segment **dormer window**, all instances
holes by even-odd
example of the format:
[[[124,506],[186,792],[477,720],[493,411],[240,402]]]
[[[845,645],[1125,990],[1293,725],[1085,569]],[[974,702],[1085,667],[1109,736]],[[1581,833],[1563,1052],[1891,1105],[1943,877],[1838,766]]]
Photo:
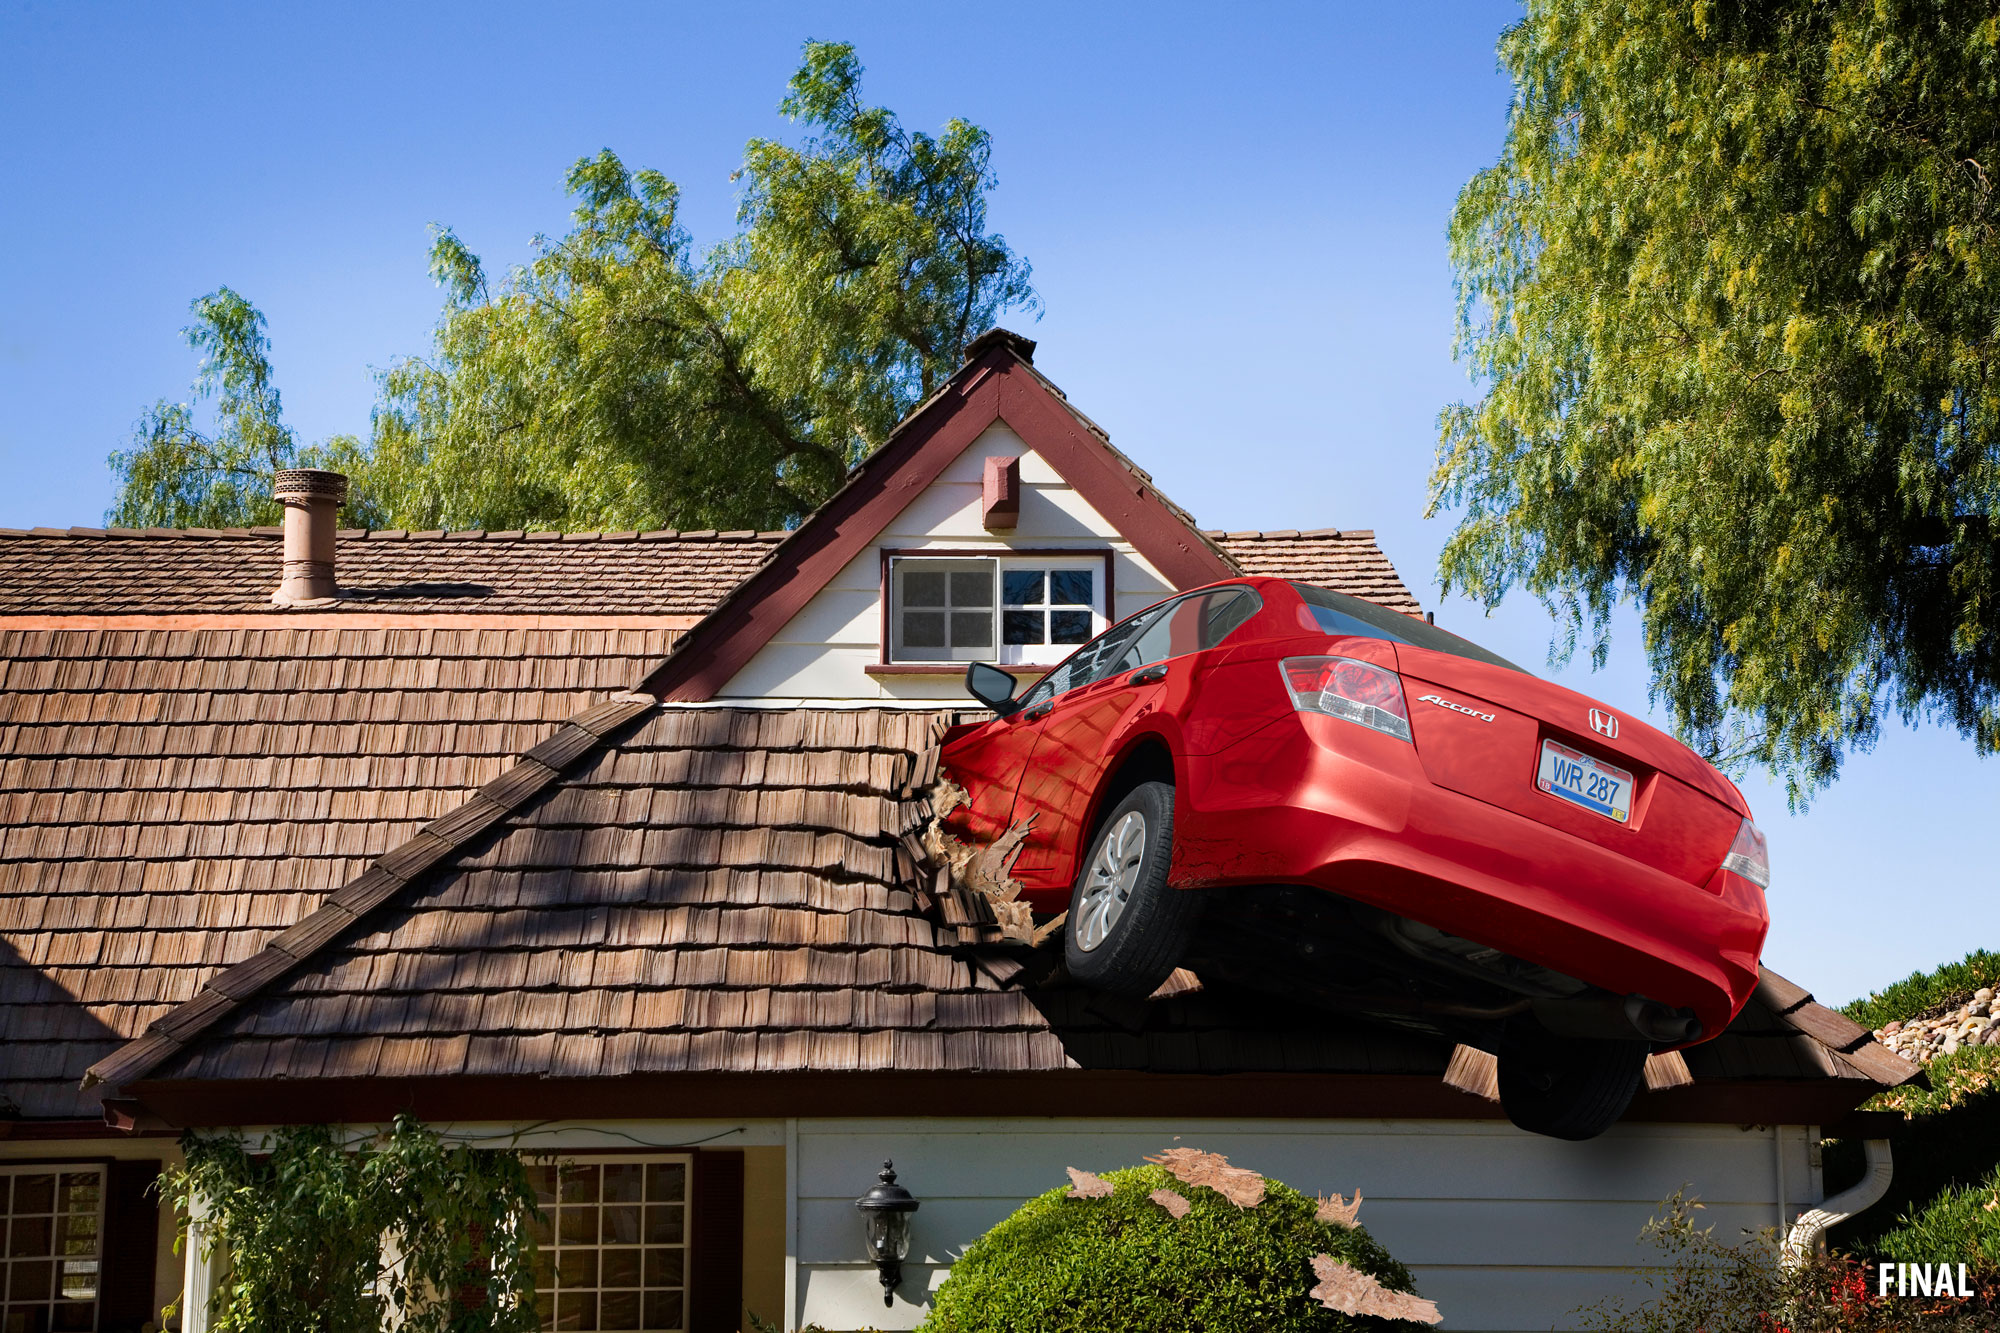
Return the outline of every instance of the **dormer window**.
[[[1109,552],[1042,551],[1003,554],[890,554],[886,579],[889,602],[886,660],[892,664],[993,661],[1005,664],[1053,664],[1106,627]]]

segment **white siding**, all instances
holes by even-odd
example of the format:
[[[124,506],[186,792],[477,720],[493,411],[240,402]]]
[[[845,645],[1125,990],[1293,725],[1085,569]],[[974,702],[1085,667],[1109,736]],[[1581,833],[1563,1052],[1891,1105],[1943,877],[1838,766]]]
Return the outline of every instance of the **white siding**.
[[[797,1132],[793,1326],[914,1328],[953,1257],[1027,1198],[1064,1182],[1065,1166],[1108,1171],[1177,1143],[1215,1151],[1308,1193],[1362,1191],[1361,1223],[1415,1273],[1422,1294],[1438,1302],[1448,1330],[1541,1330],[1571,1327],[1576,1309],[1636,1290],[1630,1269],[1657,1261],[1657,1253],[1636,1239],[1659,1202],[1686,1184],[1708,1207],[1703,1219],[1725,1237],[1786,1222],[1822,1196],[1809,1129],[1696,1125],[1621,1125],[1592,1143],[1570,1144],[1528,1135],[1501,1123],[1452,1121],[1132,1121],[799,1120]],[[884,1310],[873,1267],[863,1262],[852,1200],[867,1189],[884,1158],[893,1158],[901,1181],[923,1201],[913,1229],[912,1255],[894,1309]],[[1787,1202],[1777,1203],[1781,1162]]]
[[[1044,461],[1005,425],[995,422],[899,514],[871,547],[853,560],[726,684],[717,697],[806,702],[963,700],[963,681],[957,677],[870,677],[865,668],[881,659],[881,550],[961,550],[971,548],[1083,548],[1112,550],[1113,620],[1123,617],[1173,591],[1156,569]],[[1022,502],[1018,526],[1010,532],[991,533],[981,525],[982,475],[987,456],[1021,457]]]

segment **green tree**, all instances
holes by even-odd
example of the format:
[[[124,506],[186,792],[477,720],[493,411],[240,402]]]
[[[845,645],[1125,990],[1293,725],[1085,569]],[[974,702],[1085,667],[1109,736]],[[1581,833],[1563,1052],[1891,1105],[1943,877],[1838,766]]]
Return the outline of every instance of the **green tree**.
[[[269,497],[273,471],[299,466],[355,470],[363,460],[360,442],[351,436],[337,437],[320,446],[301,448],[293,431],[283,424],[280,395],[273,384],[264,316],[241,295],[224,286],[191,303],[196,322],[182,333],[201,358],[193,388],[195,403],[215,399],[214,426],[204,433],[194,403],[155,402],[137,422],[129,448],[112,453],[109,463],[121,482],[118,497],[105,519],[113,525],[135,527],[231,527],[279,523],[283,508]],[[363,521],[375,513],[364,497],[355,497],[348,508]]]
[[[218,396],[216,429],[201,433],[190,405],[159,403],[140,422],[131,448],[112,457],[122,488],[107,520],[126,526],[227,526],[277,521],[269,473],[286,466],[331,466],[354,477],[347,522],[410,528],[776,528],[795,521],[837,491],[848,471],[959,364],[965,345],[1006,310],[1037,308],[1028,268],[987,225],[986,199],[994,184],[987,133],[955,119],[937,136],[906,130],[893,113],[861,99],[861,68],[850,45],[810,41],[780,109],[810,130],[802,145],[754,139],[745,151],[737,236],[699,256],[678,218],[679,189],[658,171],[631,171],[608,149],[574,164],[566,184],[577,202],[573,228],[496,283],[450,229],[435,228],[430,271],[448,294],[430,355],[396,362],[383,375],[369,445],[344,437],[304,450],[281,420],[261,314],[227,287],[197,302],[189,340],[203,355],[197,398]]]
[[[408,1333],[520,1333],[540,1327],[534,1293],[532,1228],[521,1223],[539,1215],[532,1186],[517,1153],[446,1145],[428,1127],[399,1115],[390,1132],[344,1143],[329,1125],[280,1127],[257,1152],[238,1135],[184,1135],[185,1167],[170,1172],[162,1184],[184,1226],[198,1214],[207,1228],[207,1242],[226,1256],[226,1274],[214,1293],[209,1325],[219,1333],[259,1333],[280,1329],[312,1333],[350,1333],[394,1327]]]
[[[1444,582],[1492,605],[1518,582],[1559,615],[1561,656],[1586,628],[1601,663],[1610,611],[1621,597],[1637,603],[1658,698],[1690,741],[1723,762],[1760,763],[1787,777],[1795,803],[1834,777],[1846,752],[1871,745],[1885,716],[1946,722],[1987,753],[2000,745],[2000,286],[1994,173],[2000,170],[2000,19],[1984,0],[1708,0],[1532,0],[1499,47],[1515,88],[1503,153],[1462,191],[1449,233],[1461,298],[1460,344],[1484,396],[1444,411],[1432,506],[1462,511],[1440,562]]]

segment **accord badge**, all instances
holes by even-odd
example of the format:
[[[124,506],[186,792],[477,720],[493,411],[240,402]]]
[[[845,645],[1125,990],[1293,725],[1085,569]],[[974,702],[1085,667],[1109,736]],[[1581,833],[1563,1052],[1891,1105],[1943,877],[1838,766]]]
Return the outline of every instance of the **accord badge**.
[[[1449,710],[1488,722],[1496,721],[1493,713],[1476,710],[1444,699],[1434,693],[1421,696],[1420,701],[1432,703]]]

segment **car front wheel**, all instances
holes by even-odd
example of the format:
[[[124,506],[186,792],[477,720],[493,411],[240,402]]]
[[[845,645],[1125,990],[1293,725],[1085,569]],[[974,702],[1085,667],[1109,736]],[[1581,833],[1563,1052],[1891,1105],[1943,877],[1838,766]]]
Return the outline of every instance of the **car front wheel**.
[[[1496,1078],[1503,1108],[1514,1125],[1533,1133],[1571,1141],[1589,1140],[1604,1132],[1624,1114],[1641,1081],[1648,1048],[1642,1042],[1586,1039],[1547,1039],[1501,1051]]]
[[[1201,905],[1193,893],[1170,889],[1166,882],[1172,847],[1174,791],[1167,783],[1149,782],[1138,785],[1111,810],[1099,827],[1072,894],[1066,925],[1065,959],[1072,978],[1094,989],[1135,996],[1147,996],[1169,976],[1186,951]]]

